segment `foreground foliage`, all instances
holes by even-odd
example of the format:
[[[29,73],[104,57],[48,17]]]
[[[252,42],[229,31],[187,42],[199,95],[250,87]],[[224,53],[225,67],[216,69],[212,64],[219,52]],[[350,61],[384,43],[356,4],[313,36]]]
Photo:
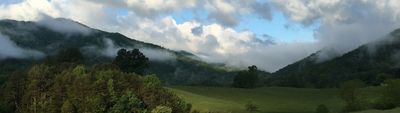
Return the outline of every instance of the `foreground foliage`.
[[[190,111],[191,105],[186,103],[169,90],[163,88],[158,78],[152,75],[142,77],[135,74],[124,73],[107,65],[99,65],[92,68],[87,68],[83,66],[67,64],[52,66],[42,64],[36,65],[26,72],[18,72],[14,73],[1,89],[0,106],[0,112],[9,113],[15,112],[22,113],[39,113],[43,112],[48,113],[105,113],[139,113],[155,111],[159,110],[167,112],[182,113],[186,113]]]

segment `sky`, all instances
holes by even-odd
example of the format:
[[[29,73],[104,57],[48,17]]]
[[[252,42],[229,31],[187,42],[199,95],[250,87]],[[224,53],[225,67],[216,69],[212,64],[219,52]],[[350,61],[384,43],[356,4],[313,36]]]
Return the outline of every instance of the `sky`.
[[[195,54],[205,61],[212,63],[224,63],[231,66],[244,67],[254,64],[263,70],[273,72],[289,64],[302,59],[315,52],[320,51],[318,55],[320,59],[324,60],[335,57],[332,52],[338,55],[351,51],[359,46],[383,37],[400,26],[400,0],[394,0],[0,0],[0,19],[10,19],[26,21],[40,21],[43,17],[66,18],[74,20],[93,28],[111,32],[119,32],[133,39],[153,43],[174,50],[184,50]]]

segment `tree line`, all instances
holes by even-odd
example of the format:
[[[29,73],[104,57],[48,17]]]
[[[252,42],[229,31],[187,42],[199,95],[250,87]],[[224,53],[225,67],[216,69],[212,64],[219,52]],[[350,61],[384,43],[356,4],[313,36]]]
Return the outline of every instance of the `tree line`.
[[[158,78],[154,75],[143,75],[137,74],[142,72],[146,65],[147,59],[140,51],[136,49],[129,51],[123,49],[119,51],[117,56],[113,63],[109,64],[98,64],[91,66],[86,66],[81,64],[81,56],[78,49],[70,49],[64,51],[54,60],[41,64],[34,65],[25,71],[21,70],[14,72],[6,82],[0,89],[0,112],[9,113],[86,113],[151,113],[188,113],[191,109],[191,104],[187,103],[170,91],[164,88]],[[121,64],[126,62],[130,64]]]

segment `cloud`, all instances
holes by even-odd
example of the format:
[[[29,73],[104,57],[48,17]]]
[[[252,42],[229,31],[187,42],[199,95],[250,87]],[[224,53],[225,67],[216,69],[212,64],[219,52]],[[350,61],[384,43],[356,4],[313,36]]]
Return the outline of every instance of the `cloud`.
[[[111,39],[107,38],[103,38],[104,47],[98,47],[93,45],[84,47],[81,49],[85,51],[85,53],[96,54],[100,54],[100,55],[112,58],[116,57],[119,50],[123,48],[129,50],[131,50],[135,48],[136,47],[121,47],[115,44]],[[170,51],[157,49],[145,48],[138,48],[143,54],[151,60],[154,61],[159,61],[176,60],[176,56],[172,53]]]
[[[315,30],[314,36],[317,40],[318,44],[324,47],[320,54],[331,54],[323,52],[336,52],[340,55],[356,48],[361,45],[381,38],[395,29],[400,27],[400,11],[398,10],[400,7],[400,1],[396,0],[382,0],[378,1],[372,0],[297,0],[277,0],[272,3],[285,13],[292,21],[301,23],[306,26],[309,26],[313,24],[321,24]],[[336,56],[324,55],[320,55],[334,57]]]
[[[243,67],[254,64],[267,71],[274,71],[288,64],[292,63],[305,57],[312,53],[322,49],[320,53],[321,58],[328,59],[335,56],[349,51],[361,45],[378,39],[396,28],[400,27],[399,18],[400,20],[400,4],[398,0],[382,0],[378,1],[370,0],[270,0],[266,1],[258,0],[147,0],[53,0],[49,1],[45,0],[27,0],[9,4],[0,4],[0,10],[8,13],[0,13],[0,18],[5,19],[28,20],[39,21],[42,13],[54,18],[69,18],[94,28],[112,32],[119,32],[132,38],[143,41],[157,44],[175,50],[183,50],[191,52],[199,56],[204,60],[211,62],[218,62],[227,63],[234,66]],[[234,28],[247,16],[255,15],[262,19],[267,20],[275,19],[270,15],[273,10],[277,13],[283,12],[285,16],[291,20],[287,25],[298,24],[302,24],[305,28],[310,27],[314,29],[315,42],[292,42],[288,43],[271,40],[268,36],[264,37],[251,31],[244,30],[240,31]],[[205,17],[201,18],[193,17],[196,19],[177,22],[170,15],[181,11],[198,12],[203,12]],[[112,48],[108,52],[114,52]],[[281,37],[274,37],[275,40]],[[77,27],[73,26],[65,29]]]
[[[120,32],[125,35],[142,41],[154,43],[171,49],[188,51],[202,57],[204,61],[213,62],[228,63],[233,66],[242,67],[253,64],[260,65],[263,70],[273,71],[290,62],[305,56],[310,52],[308,51],[300,55],[290,55],[290,57],[283,57],[279,54],[272,52],[281,52],[277,50],[265,50],[271,52],[263,52],[263,50],[257,48],[276,48],[280,46],[286,46],[289,44],[279,44],[269,43],[272,41],[259,39],[250,31],[236,31],[233,27],[240,23],[240,17],[254,13],[263,19],[271,20],[270,8],[270,4],[267,2],[260,3],[255,0],[236,0],[230,1],[218,0],[194,1],[196,0],[156,1],[120,0],[116,1],[100,0],[70,0],[66,1],[62,0],[43,1],[39,0],[27,0],[16,4],[0,6],[3,11],[16,13],[0,14],[0,18],[14,19],[19,20],[31,20],[38,21],[42,13],[50,16],[54,18],[69,18],[89,26],[100,29],[113,32]],[[204,20],[192,20],[177,24],[175,20],[168,15],[180,10],[202,11],[206,11],[208,16],[207,20],[208,24],[200,23]],[[113,56],[118,48],[110,41],[105,40],[106,48],[100,49],[105,56]],[[158,55],[150,55],[154,53],[161,53],[161,57],[165,53],[157,51],[145,51],[144,53],[149,55],[150,58]],[[115,13],[110,13],[110,10],[121,10],[125,12],[123,14]],[[299,50],[297,49],[286,49],[282,52],[292,52],[287,50]],[[283,61],[279,63],[275,63],[275,61]],[[153,59],[162,59],[154,57]]]
[[[77,33],[85,35],[89,35],[92,31],[88,27],[81,25],[82,24],[70,20],[64,19],[58,18],[60,19],[55,19],[44,14],[43,14],[37,22],[40,25],[48,28],[57,32],[69,34],[73,34]]]
[[[271,10],[270,6],[268,2],[264,2],[260,3],[255,0],[166,0],[153,0],[149,1],[137,0],[119,0],[115,1],[103,0],[83,0],[106,7],[114,9],[124,9],[124,10],[142,18],[151,19],[159,18],[162,15],[166,15],[171,14],[178,11],[187,10],[195,12],[208,11],[208,19],[211,19],[220,24],[226,26],[233,27],[240,23],[240,17],[243,15],[254,13],[262,18],[267,20],[271,20]]]
[[[154,49],[146,48],[143,48],[139,49],[143,54],[151,60],[156,61],[165,61],[176,60],[176,56],[170,52],[165,50]]]
[[[144,25],[147,27],[142,27],[141,30],[127,30],[130,31],[125,33],[131,36],[142,36],[137,38],[146,41],[150,41],[156,44],[161,45],[176,50],[183,50],[191,52],[208,62],[219,63],[225,63],[231,66],[244,68],[250,65],[256,65],[260,67],[260,69],[271,71],[276,70],[288,64],[296,61],[318,50],[315,44],[309,43],[277,43],[268,39],[262,40],[256,37],[255,34],[249,31],[237,31],[231,28],[228,28],[218,24],[203,25],[196,21],[191,21],[178,24],[172,17],[166,17],[158,22],[149,22]],[[197,31],[201,31],[201,33],[195,32]]]
[[[134,14],[140,16],[140,17],[153,18],[159,17],[160,15],[165,14],[173,13],[174,11],[178,11],[187,8],[191,8],[196,7],[198,1],[196,0],[150,0],[152,1],[144,0],[116,0],[112,1],[106,0],[86,0],[95,3],[96,3],[113,7],[114,8],[123,8],[128,10],[134,12]]]
[[[258,15],[262,18],[267,20],[271,20],[271,12],[270,8],[269,3],[265,2],[264,3],[260,3],[255,0],[228,0],[230,1],[222,0],[206,0],[204,7],[210,12],[209,17],[211,19],[213,19],[218,23],[225,26],[233,27],[239,24],[240,22],[240,17],[243,15],[249,14],[253,13]]]
[[[99,46],[97,45],[87,45],[81,48],[80,48],[86,55],[90,55],[101,56],[112,58],[116,57],[117,55],[118,50],[122,49],[122,47],[120,47],[114,44],[114,42],[110,39],[105,37],[105,39],[103,36],[103,44]]]
[[[192,28],[191,30],[194,35],[200,36],[203,32],[202,30],[203,30],[202,26],[197,26],[199,27]]]
[[[10,40],[8,36],[1,34],[0,35],[0,60],[8,58],[16,58],[20,59],[29,58],[41,58],[45,56],[45,54],[39,51],[27,49],[22,48],[16,45],[14,42]]]
[[[116,56],[119,49],[121,49],[121,47],[116,46],[112,40],[107,38],[104,38],[103,40],[105,47],[102,49],[100,51],[101,54],[108,57],[114,57]]]

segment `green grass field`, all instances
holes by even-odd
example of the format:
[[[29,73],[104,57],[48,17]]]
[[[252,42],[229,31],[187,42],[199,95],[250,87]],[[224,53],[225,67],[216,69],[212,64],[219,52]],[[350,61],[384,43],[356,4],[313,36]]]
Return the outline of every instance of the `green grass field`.
[[[400,113],[400,108],[397,108],[395,109],[382,111],[378,110],[368,110],[357,112],[353,112],[356,113]]]
[[[338,93],[337,89],[317,89],[295,88],[267,87],[264,88],[248,89],[228,88],[224,87],[203,87],[181,86],[168,87],[187,101],[193,104],[193,110],[197,110],[202,112],[211,111],[215,111],[231,113],[246,113],[244,105],[249,102],[247,101],[252,101],[259,106],[260,113],[313,113],[316,107],[320,104],[325,104],[329,108],[332,113],[337,113],[344,106],[344,102],[338,97]],[[367,93],[364,94],[369,97],[368,98],[372,100],[377,98],[379,94],[376,92],[379,92],[377,88],[367,88],[363,90]]]

